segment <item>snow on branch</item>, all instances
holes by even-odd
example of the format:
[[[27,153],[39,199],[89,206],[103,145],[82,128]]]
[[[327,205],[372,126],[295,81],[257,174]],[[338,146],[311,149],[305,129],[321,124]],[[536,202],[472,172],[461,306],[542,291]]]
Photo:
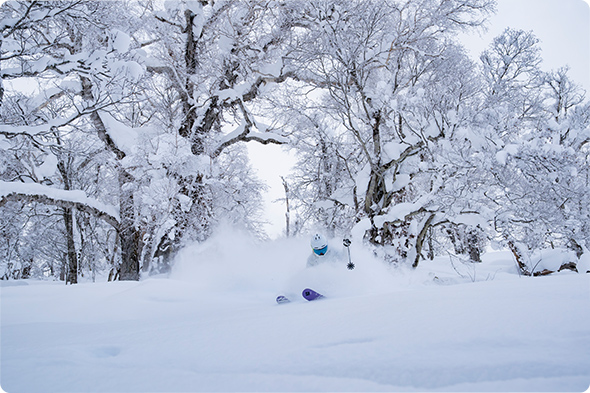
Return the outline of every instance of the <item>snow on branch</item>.
[[[108,135],[109,139],[113,144],[113,151],[123,152],[123,154],[128,155],[134,151],[137,145],[138,134],[136,129],[128,126],[114,118],[113,116],[106,112],[102,111],[98,111],[97,114],[102,124],[98,125],[104,127],[103,131]]]
[[[263,133],[257,132],[251,132],[242,140],[246,141],[255,141],[264,144],[274,143],[275,144],[284,144],[288,143],[288,139],[278,134],[267,132]]]
[[[89,114],[92,114],[98,110],[94,106],[90,106],[79,110],[76,113],[69,117],[58,117],[50,120],[43,124],[30,126],[26,125],[16,125],[0,124],[0,135],[3,135],[9,138],[17,136],[24,136],[32,138],[51,132],[56,128],[67,126],[79,118]],[[49,99],[52,99],[60,93],[51,96]],[[44,104],[42,104],[36,109],[41,109]]]
[[[50,187],[35,183],[30,183],[8,182],[0,181],[0,208],[9,201],[25,201],[34,202],[61,207],[74,207],[78,210],[87,213],[103,220],[115,228],[118,228],[120,220],[118,210],[113,206],[107,205],[97,200],[88,197],[83,190],[63,190]]]
[[[51,132],[54,127],[57,128],[67,125],[79,117],[82,113],[76,115],[69,118],[56,118],[51,120],[44,124],[34,126],[18,125],[8,125],[4,124],[0,125],[0,134],[5,136],[10,137],[21,135],[32,137],[39,136],[46,133]]]
[[[409,202],[399,203],[393,206],[391,206],[386,214],[374,217],[374,222],[377,227],[382,227],[385,222],[403,222],[414,216],[424,213],[432,213],[434,212],[424,207],[427,198],[421,198],[415,202]]]
[[[240,141],[246,142],[255,141],[264,144],[274,143],[275,144],[284,144],[288,143],[288,139],[278,134],[270,132],[260,132],[252,131],[252,128],[255,126],[244,106],[243,102],[240,100],[238,103],[243,114],[244,118],[243,122],[233,131],[222,138],[219,144],[213,151],[211,155],[213,158],[218,157],[225,148]]]

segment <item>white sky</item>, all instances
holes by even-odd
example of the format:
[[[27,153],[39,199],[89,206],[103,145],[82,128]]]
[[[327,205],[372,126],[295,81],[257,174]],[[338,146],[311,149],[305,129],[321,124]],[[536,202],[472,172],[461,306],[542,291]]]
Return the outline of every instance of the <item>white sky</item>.
[[[294,152],[289,152],[287,147],[270,144],[265,146],[255,142],[248,143],[248,150],[252,166],[258,171],[258,177],[262,180],[266,182],[269,187],[268,192],[264,193],[265,205],[265,219],[270,223],[264,227],[268,234],[271,238],[275,238],[283,234],[285,230],[285,217],[286,207],[284,202],[276,202],[276,200],[285,197],[284,187],[282,183],[281,176],[287,177],[296,160]]]
[[[540,39],[543,60],[542,68],[546,71],[568,65],[570,66],[570,77],[587,91],[587,98],[590,99],[590,0],[498,0],[497,13],[490,18],[488,30],[485,34],[475,34],[459,37],[474,59],[491,43],[492,39],[502,33],[506,27],[531,31]],[[294,153],[286,153],[285,148],[273,145],[264,146],[251,142],[248,147],[252,164],[258,171],[259,178],[268,183],[270,190],[265,194],[266,206],[266,217],[270,223],[265,229],[272,238],[282,235],[285,228],[285,204],[274,201],[285,196],[280,176],[287,176],[295,162]]]

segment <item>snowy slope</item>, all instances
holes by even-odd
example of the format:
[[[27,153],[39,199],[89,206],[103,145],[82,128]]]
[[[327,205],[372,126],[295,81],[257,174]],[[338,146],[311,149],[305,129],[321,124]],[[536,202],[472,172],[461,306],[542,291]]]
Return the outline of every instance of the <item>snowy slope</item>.
[[[182,252],[170,278],[149,278],[139,282],[89,283],[66,287],[61,284],[34,281],[3,283],[1,294],[1,386],[8,393],[24,392],[275,391],[585,391],[590,384],[590,275],[565,272],[546,277],[518,277],[509,253],[487,253],[485,261],[467,275],[467,267],[451,266],[447,257],[422,263],[416,271],[387,268],[353,243],[354,272],[340,266],[303,270],[308,248],[306,239],[258,242],[238,234],[225,235]],[[276,305],[273,297],[282,292],[296,293],[306,280],[325,292],[330,298],[311,303],[299,298],[290,304]]]

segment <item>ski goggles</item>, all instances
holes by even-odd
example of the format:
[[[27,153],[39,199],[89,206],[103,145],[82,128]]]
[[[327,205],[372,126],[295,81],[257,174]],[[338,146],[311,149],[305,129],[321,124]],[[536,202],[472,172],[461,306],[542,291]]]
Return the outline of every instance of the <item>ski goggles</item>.
[[[320,249],[313,249],[313,251],[316,255],[321,256],[325,255],[327,251],[328,247],[327,244],[326,246]]]

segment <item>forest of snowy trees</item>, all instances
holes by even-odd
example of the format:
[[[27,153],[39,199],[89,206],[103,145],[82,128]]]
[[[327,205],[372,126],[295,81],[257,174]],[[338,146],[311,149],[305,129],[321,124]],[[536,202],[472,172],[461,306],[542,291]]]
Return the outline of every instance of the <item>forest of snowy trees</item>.
[[[476,263],[488,245],[510,248],[525,275],[537,274],[526,262],[529,254],[546,247],[567,247],[580,256],[590,248],[590,105],[583,90],[569,77],[567,66],[544,73],[538,39],[531,32],[507,29],[474,61],[456,38],[459,32],[480,30],[495,8],[495,0],[385,0],[376,2],[341,0],[189,0],[179,1],[137,0],[83,1],[6,1],[0,7],[0,273],[2,280],[49,276],[74,284],[81,278],[110,273],[110,279],[138,280],[141,275],[168,271],[175,252],[190,242],[206,240],[220,222],[229,222],[262,236],[262,184],[248,162],[246,143],[281,144],[297,150],[299,162],[284,180],[290,204],[290,236],[321,227],[329,236],[351,236],[372,246],[376,254],[390,263],[417,264],[450,249]]]

